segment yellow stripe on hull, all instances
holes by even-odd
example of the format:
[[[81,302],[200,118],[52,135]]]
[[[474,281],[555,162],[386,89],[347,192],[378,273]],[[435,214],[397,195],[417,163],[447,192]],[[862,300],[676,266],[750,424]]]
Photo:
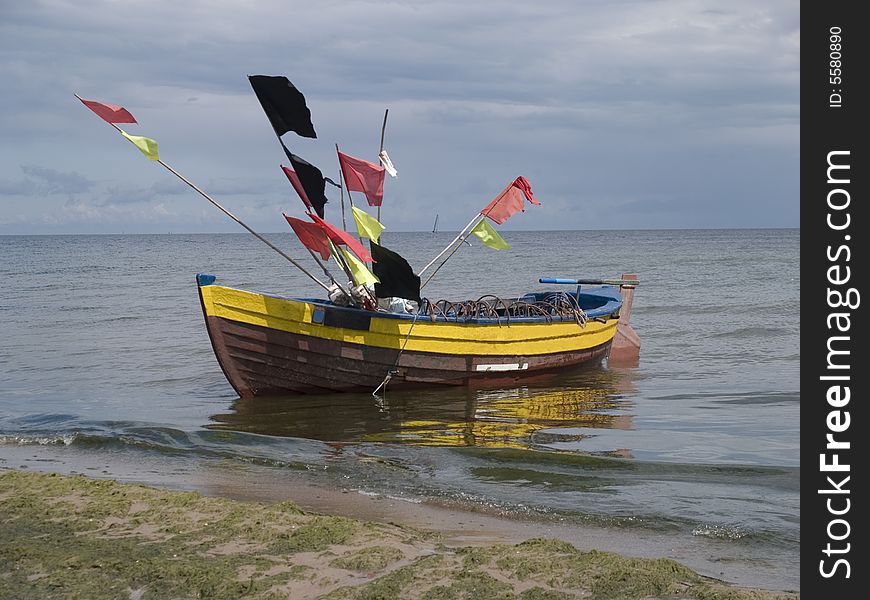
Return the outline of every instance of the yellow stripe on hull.
[[[420,317],[416,323],[404,351],[435,353],[447,355],[512,356],[532,356],[584,350],[599,346],[611,340],[615,336],[618,319],[609,319],[605,322],[590,320],[582,327],[575,322],[529,323],[494,324],[435,322]],[[207,285],[200,288],[206,315],[287,332],[366,346],[394,349],[400,349],[412,324],[410,320],[380,317],[373,312],[368,332],[314,323],[312,319],[315,305],[301,301],[273,297],[216,285]]]

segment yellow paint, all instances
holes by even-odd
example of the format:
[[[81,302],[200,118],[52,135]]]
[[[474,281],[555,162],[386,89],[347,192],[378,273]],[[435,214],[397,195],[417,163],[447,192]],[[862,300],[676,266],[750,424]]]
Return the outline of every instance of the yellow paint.
[[[436,323],[420,318],[414,326],[404,350],[454,355],[509,356],[529,356],[590,349],[611,340],[615,334],[618,320],[612,318],[605,323],[590,321],[583,327],[574,322],[532,323],[493,324]],[[268,296],[215,285],[200,287],[207,315],[302,335],[370,346],[395,349],[401,348],[412,322],[408,320],[378,317],[373,313],[369,332],[321,325],[312,322],[314,305],[300,301]]]

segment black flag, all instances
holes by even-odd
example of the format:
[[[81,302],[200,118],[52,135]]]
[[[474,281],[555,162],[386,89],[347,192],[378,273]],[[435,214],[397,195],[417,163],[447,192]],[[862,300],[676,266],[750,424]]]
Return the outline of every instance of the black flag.
[[[306,104],[303,94],[284,76],[275,76],[253,75],[248,77],[253,89],[278,137],[289,131],[293,131],[303,137],[316,138],[317,136],[311,121],[311,114]]]
[[[320,218],[324,218],[324,205],[328,200],[325,195],[325,179],[319,169],[298,156],[290,152],[282,143],[285,152],[292,165],[293,169],[296,173],[303,188],[316,213]]]
[[[372,267],[373,273],[380,279],[380,283],[375,283],[375,293],[379,298],[392,297],[397,297],[420,302],[420,289],[421,281],[419,276],[415,274],[407,261],[398,254],[370,240],[371,255],[374,260]]]

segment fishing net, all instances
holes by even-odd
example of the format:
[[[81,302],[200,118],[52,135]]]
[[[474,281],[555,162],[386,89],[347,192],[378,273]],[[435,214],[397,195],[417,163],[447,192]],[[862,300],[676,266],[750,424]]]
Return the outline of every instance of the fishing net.
[[[491,295],[485,295],[475,300],[468,300],[456,302],[442,299],[435,301],[423,297],[417,315],[429,318],[433,321],[440,319],[456,322],[466,322],[484,319],[492,319],[509,324],[511,319],[530,318],[542,318],[548,323],[555,321],[574,321],[583,327],[587,320],[587,315],[580,306],[575,295],[564,292],[552,292],[541,297],[529,295],[514,299],[506,299]]]

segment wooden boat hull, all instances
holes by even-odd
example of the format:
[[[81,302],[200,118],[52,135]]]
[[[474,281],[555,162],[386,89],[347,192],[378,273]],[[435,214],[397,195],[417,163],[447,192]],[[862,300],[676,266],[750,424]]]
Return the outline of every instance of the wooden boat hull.
[[[592,318],[582,325],[573,320],[511,319],[437,320],[340,307],[319,300],[284,298],[214,285],[211,276],[198,276],[199,290],[207,328],[217,359],[231,385],[241,397],[358,391],[373,392],[391,372],[389,387],[448,385],[492,386],[544,378],[565,369],[605,358],[617,330],[621,300],[617,288],[605,291],[602,306],[595,310],[604,315]]]

